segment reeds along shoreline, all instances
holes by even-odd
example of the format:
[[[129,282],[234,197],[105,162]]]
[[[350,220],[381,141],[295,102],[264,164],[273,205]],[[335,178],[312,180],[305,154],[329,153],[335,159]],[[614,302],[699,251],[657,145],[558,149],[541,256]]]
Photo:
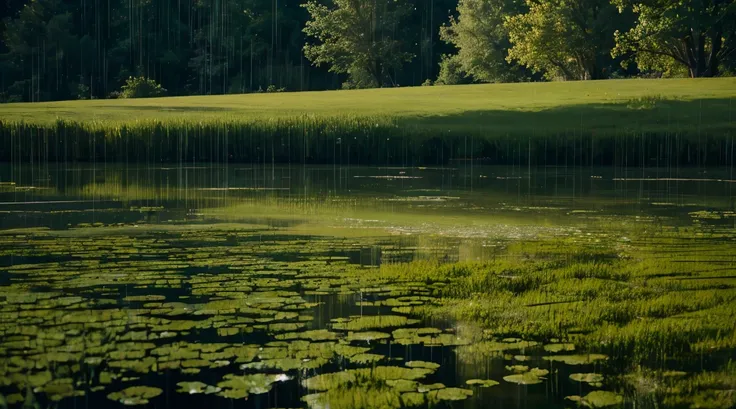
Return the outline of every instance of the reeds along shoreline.
[[[604,131],[579,129],[566,132],[546,132],[542,129],[534,135],[490,134],[488,128],[467,132],[459,130],[427,127],[390,118],[328,118],[296,117],[263,121],[148,121],[120,124],[97,122],[84,123],[59,120],[52,124],[35,124],[20,122],[0,122],[0,161],[13,163],[48,162],[190,163],[195,162],[228,163],[285,163],[416,166],[446,164],[456,161],[471,161],[475,164],[533,166],[653,166],[659,167],[696,166],[732,166],[735,154],[734,137],[730,132],[697,131],[648,132]]]

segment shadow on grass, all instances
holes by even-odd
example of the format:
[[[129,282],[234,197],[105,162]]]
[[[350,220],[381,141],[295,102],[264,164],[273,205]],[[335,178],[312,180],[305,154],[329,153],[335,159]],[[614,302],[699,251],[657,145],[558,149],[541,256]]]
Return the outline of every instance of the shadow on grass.
[[[233,111],[233,108],[223,107],[201,106],[167,106],[145,105],[106,105],[97,107],[106,109],[110,108],[134,111],[144,111],[148,113],[151,111],[172,112],[188,112],[192,113],[203,112],[224,112]]]
[[[574,105],[535,111],[509,110],[486,110],[468,111],[450,115],[406,118],[399,123],[440,130],[445,128],[449,131],[460,131],[472,133],[482,132],[486,137],[498,134],[548,134],[552,132],[627,132],[688,133],[707,132],[711,134],[718,132],[733,132],[736,128],[736,102],[731,99],[699,99],[687,101],[651,98],[633,100],[623,103]]]

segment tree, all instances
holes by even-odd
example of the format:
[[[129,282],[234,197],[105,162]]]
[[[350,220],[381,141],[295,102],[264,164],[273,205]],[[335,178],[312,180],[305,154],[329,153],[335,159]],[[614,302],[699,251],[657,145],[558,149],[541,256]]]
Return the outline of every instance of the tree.
[[[23,100],[34,101],[47,100],[52,92],[68,97],[77,92],[76,78],[70,76],[70,66],[74,66],[78,60],[76,56],[80,48],[78,39],[73,33],[73,16],[60,1],[56,0],[33,1],[25,5],[18,13],[16,19],[6,19],[3,40],[7,53],[2,56],[2,81],[10,100]]]
[[[394,84],[391,71],[398,69],[405,63],[411,61],[413,55],[403,50],[401,21],[410,13],[410,6],[403,1],[391,0],[332,0],[334,7],[330,8],[313,0],[304,5],[311,17],[303,31],[308,35],[316,39],[318,43],[304,45],[305,56],[317,66],[328,64],[330,72],[350,74],[351,83],[359,87],[383,86],[387,79]]]
[[[736,2],[732,0],[646,0],[642,1],[614,0],[620,11],[632,10],[637,16],[635,26],[627,31],[617,31],[615,35],[616,45],[612,52],[613,56],[627,56],[637,64],[641,70],[670,71],[675,63],[685,68],[691,77],[711,77],[719,74],[719,67],[724,58],[731,56],[736,48]]]
[[[449,24],[441,27],[440,36],[442,40],[455,46],[458,51],[452,60],[444,60],[445,73],[450,62],[458,64],[462,72],[481,82],[504,82],[518,79],[523,76],[523,72],[518,65],[509,63],[506,59],[510,44],[507,30],[503,26],[505,18],[517,14],[521,11],[518,3],[512,0],[460,0],[457,7],[458,17],[451,16]]]
[[[548,79],[583,80],[605,78],[606,70],[611,61],[610,50],[614,47],[613,35],[616,29],[626,27],[625,15],[619,16],[615,7],[606,0],[527,0],[529,12],[507,18],[505,26],[509,31],[510,40],[513,45],[509,52],[508,61],[517,61],[537,72],[543,72]]]

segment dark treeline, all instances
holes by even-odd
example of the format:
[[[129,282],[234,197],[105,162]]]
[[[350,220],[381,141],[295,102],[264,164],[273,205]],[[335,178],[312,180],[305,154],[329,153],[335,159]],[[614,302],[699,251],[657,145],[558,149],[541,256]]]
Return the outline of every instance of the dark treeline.
[[[346,76],[328,72],[328,66],[314,67],[304,55],[306,36],[303,30],[310,15],[300,0],[10,0],[3,0],[0,52],[0,101],[38,101],[113,97],[130,76],[143,76],[155,79],[166,89],[168,95],[199,95],[254,92],[271,89],[283,89],[291,91],[341,88]],[[452,0],[413,0],[407,22],[409,35],[402,39],[415,57],[395,72],[394,83],[402,85],[418,84],[437,75],[440,54],[451,50],[450,46],[438,41],[439,26],[454,5]]]
[[[736,8],[733,0],[697,0],[680,2],[657,0],[299,0],[3,0],[0,4],[0,101],[38,101],[116,97],[129,77],[148,77],[161,84],[168,95],[200,95],[284,90],[289,91],[366,87],[544,80],[578,80],[633,76],[714,76],[731,74],[736,66]]]

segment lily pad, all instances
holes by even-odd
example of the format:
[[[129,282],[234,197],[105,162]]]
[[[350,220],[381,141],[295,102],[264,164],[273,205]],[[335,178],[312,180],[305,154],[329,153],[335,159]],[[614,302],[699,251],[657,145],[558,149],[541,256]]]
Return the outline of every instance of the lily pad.
[[[17,403],[23,402],[24,398],[22,394],[18,393],[7,395],[6,402],[9,405],[13,405]]]
[[[420,337],[435,335],[442,333],[441,329],[433,328],[401,328],[393,331],[392,334],[395,339],[402,339]]]
[[[447,388],[444,384],[440,383],[434,383],[432,384],[419,384],[417,390],[419,392],[424,393],[435,390]]]
[[[156,387],[144,386],[134,386],[125,389],[119,392],[114,392],[107,395],[108,399],[119,402],[123,404],[132,406],[137,405],[143,405],[148,403],[150,399],[159,396],[164,391],[161,389]]]
[[[452,387],[454,388],[447,388],[435,390],[428,393],[428,399],[431,401],[457,401],[466,399],[473,395],[473,391],[468,389],[458,388]]]
[[[162,295],[156,295],[150,294],[152,295],[127,296],[125,298],[124,296],[123,301],[133,302],[156,301],[160,301],[165,300],[166,297]]]
[[[590,384],[591,386],[600,387],[604,378],[603,375],[594,373],[577,373],[569,375],[570,379],[577,382],[586,383]]]
[[[268,359],[261,361],[244,364],[239,367],[242,369],[253,369],[257,370],[270,369],[278,369],[282,371],[288,371],[302,368],[303,361],[301,359],[291,358],[280,358],[276,359]]]
[[[352,356],[348,358],[349,361],[354,363],[361,364],[375,363],[385,358],[384,355],[368,353],[357,354]]]
[[[619,405],[623,403],[623,398],[621,395],[608,391],[593,391],[583,397],[576,395],[566,397],[566,399],[576,402],[580,406],[592,408],[600,408]]]
[[[404,345],[408,345],[423,344],[427,346],[453,346],[468,345],[473,341],[469,338],[465,338],[451,333],[442,333],[440,330],[432,328],[403,328],[393,331],[393,336],[397,344]]]
[[[189,394],[200,394],[202,393],[207,394],[211,394],[220,392],[221,388],[206,384],[201,382],[196,381],[194,382],[180,382],[176,384],[180,387],[177,392]]]
[[[510,365],[512,366],[507,366],[505,367],[508,371],[516,373],[521,373],[529,371],[529,367],[525,365]]]
[[[421,361],[409,361],[405,363],[406,366],[412,368],[423,368],[435,370],[439,368],[441,366],[438,364],[433,362]]]
[[[307,339],[313,341],[318,341],[333,340],[337,339],[338,334],[332,332],[325,329],[320,329],[316,330],[311,330],[299,332],[293,332],[281,334],[276,335],[275,338],[281,340]]]
[[[406,380],[413,380],[420,379],[433,372],[432,370],[424,368],[408,368],[393,366],[377,366],[373,368],[366,368],[352,369],[338,372],[322,374],[303,380],[302,383],[308,389],[320,391],[325,391],[361,381],[383,381],[403,379]]]
[[[368,331],[364,332],[349,332],[346,338],[349,341],[363,341],[368,342],[376,340],[385,339],[390,338],[390,335],[386,333],[374,331]]]
[[[544,350],[551,353],[575,351],[575,345],[571,343],[553,343],[551,344],[547,344],[543,346]]]
[[[43,388],[43,392],[53,401],[58,401],[64,398],[75,396],[84,396],[84,390],[75,390],[72,378],[63,378],[61,379],[56,379],[46,384]]]
[[[191,359],[189,360],[185,360],[181,362],[181,367],[184,368],[195,368],[206,367],[210,365],[210,362],[206,360],[198,359]]]
[[[419,383],[415,381],[402,379],[395,380],[387,380],[386,383],[389,386],[400,392],[416,392],[418,387]]]
[[[471,379],[466,381],[466,384],[472,386],[477,386],[486,388],[487,387],[491,387],[499,384],[499,382],[492,380]]]
[[[240,376],[228,374],[223,377],[223,380],[216,385],[223,390],[218,395],[228,398],[235,399],[244,398],[251,394],[262,394],[270,391],[273,383],[291,379],[283,374],[274,375],[258,374]]]
[[[333,348],[335,353],[336,354],[341,356],[348,357],[367,352],[371,348],[352,346],[347,344],[343,344],[335,344]]]
[[[536,368],[533,368],[527,372],[512,375],[504,376],[503,379],[508,382],[526,385],[530,385],[542,383],[544,376],[550,372],[548,370]]]
[[[599,361],[606,360],[608,357],[602,354],[580,354],[576,355],[564,355],[546,356],[542,359],[555,362],[561,362],[568,365],[584,365],[593,363]]]

